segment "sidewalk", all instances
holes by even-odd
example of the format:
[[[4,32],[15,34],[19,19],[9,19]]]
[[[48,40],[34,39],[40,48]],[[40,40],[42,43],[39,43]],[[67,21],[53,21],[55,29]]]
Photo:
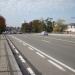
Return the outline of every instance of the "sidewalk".
[[[0,35],[0,75],[22,75],[22,74],[19,68],[13,55],[10,48],[9,47],[9,46],[6,40],[5,41],[5,37],[2,35]]]

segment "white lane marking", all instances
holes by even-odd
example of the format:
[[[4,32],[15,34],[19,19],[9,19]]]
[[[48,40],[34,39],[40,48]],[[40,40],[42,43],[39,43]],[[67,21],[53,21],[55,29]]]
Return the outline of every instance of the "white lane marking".
[[[23,45],[26,46],[26,44],[27,43],[23,42]]]
[[[37,54],[43,58],[45,58],[45,56],[44,56],[38,52],[35,53]]]
[[[41,40],[47,43],[49,43],[49,41],[43,40]]]
[[[75,72],[75,69],[72,68],[61,62],[57,60],[51,56],[50,56],[47,54],[34,47],[27,43],[27,45],[28,45],[37,51],[49,58],[59,64],[63,66],[73,72]]]
[[[19,56],[20,60],[24,63],[26,63],[26,62],[22,56],[20,54]]]
[[[17,54],[19,54],[18,50],[16,48],[14,49]]]
[[[22,40],[18,39],[16,39],[20,41],[18,42],[22,42]]]
[[[27,69],[31,75],[35,75],[35,74],[31,68],[30,67],[28,68]]]
[[[35,50],[49,58],[59,64],[63,66],[73,72],[75,72],[75,69],[72,68],[61,62],[57,60],[51,56],[43,52],[31,45],[25,42],[27,45],[31,47]]]
[[[54,62],[50,60],[47,61],[52,64],[58,68],[63,71],[65,71],[65,69],[59,65]]]
[[[35,50],[31,47],[27,47],[31,50]]]

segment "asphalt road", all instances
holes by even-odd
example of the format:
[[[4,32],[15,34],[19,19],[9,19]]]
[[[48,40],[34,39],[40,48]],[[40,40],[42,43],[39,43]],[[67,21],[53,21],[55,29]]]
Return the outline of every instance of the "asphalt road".
[[[38,34],[15,34],[13,35],[8,35],[11,40],[20,51],[30,62],[42,75],[75,75],[75,36],[70,36],[72,35],[67,36],[67,34],[62,36],[63,35],[56,35],[42,36]]]

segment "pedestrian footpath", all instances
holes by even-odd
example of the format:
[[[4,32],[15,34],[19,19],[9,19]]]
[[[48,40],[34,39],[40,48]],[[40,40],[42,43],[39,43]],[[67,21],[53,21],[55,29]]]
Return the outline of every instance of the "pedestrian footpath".
[[[22,75],[22,74],[15,59],[10,48],[9,47],[9,46],[6,40],[4,35],[0,35],[0,75]]]

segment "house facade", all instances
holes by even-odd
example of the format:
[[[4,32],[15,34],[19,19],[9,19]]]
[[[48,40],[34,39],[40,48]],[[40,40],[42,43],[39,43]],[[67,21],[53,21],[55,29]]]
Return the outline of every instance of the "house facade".
[[[75,23],[70,23],[67,27],[66,31],[68,32],[72,32],[75,33]]]

